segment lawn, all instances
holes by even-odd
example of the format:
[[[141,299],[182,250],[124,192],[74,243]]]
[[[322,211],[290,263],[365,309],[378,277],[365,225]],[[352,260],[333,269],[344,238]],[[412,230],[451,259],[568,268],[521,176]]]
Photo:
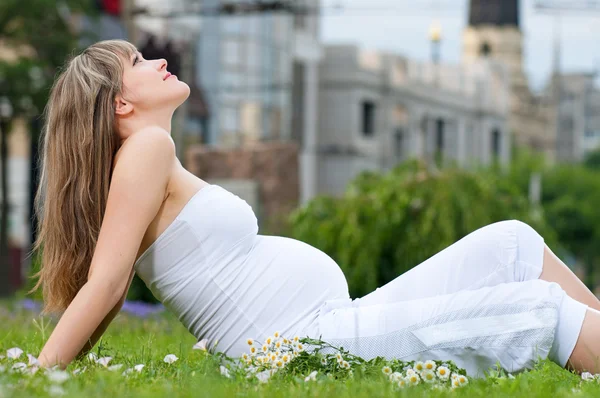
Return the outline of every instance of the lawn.
[[[595,380],[585,382],[580,376],[568,372],[548,361],[540,362],[534,370],[516,375],[512,378],[469,379],[467,385],[454,389],[437,389],[426,383],[400,388],[389,380],[382,370],[382,364],[370,362],[366,366],[353,368],[352,376],[343,376],[338,379],[330,378],[321,369],[312,380],[304,381],[310,372],[311,357],[306,351],[291,361],[286,369],[281,370],[264,383],[255,378],[248,379],[232,371],[229,378],[221,374],[221,359],[193,347],[197,342],[173,316],[165,312],[137,316],[123,312],[117,316],[102,339],[93,350],[97,358],[112,357],[105,365],[86,358],[70,364],[65,372],[46,372],[42,369],[30,375],[12,367],[19,362],[28,363],[27,353],[36,357],[55,324],[52,318],[39,316],[35,310],[27,309],[15,301],[0,304],[0,356],[5,356],[0,359],[0,397],[54,396],[69,397],[114,397],[131,396],[140,397],[257,396],[280,397],[304,396],[353,397],[389,396],[433,397],[452,396],[479,396],[483,397],[510,396],[544,397],[555,396],[600,396],[600,383]],[[17,358],[11,358],[20,352],[12,348],[19,348],[24,352]]]

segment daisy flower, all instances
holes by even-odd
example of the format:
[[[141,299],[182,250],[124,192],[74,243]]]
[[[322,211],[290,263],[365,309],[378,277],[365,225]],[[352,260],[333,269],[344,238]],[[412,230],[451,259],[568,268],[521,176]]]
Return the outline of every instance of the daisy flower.
[[[250,338],[248,338],[247,341],[246,341],[249,346],[253,346],[254,344],[254,339]]]
[[[462,375],[458,375],[456,379],[458,381],[460,386],[464,386],[464,385],[468,384],[468,378],[466,376]]]
[[[277,368],[282,368],[284,365],[284,363],[282,359],[280,359],[274,362],[274,363]]]
[[[270,336],[266,338],[265,343],[265,344],[270,345],[274,342],[274,338],[271,336]]]
[[[283,343],[285,344],[289,344],[290,342],[291,341],[286,338],[283,338]]]
[[[390,375],[392,373],[392,369],[388,366],[384,366],[382,369],[382,372],[386,375]]]
[[[436,369],[436,365],[434,361],[430,360],[429,360],[424,363],[424,367],[427,371],[428,370],[434,371]]]
[[[284,363],[288,363],[291,359],[289,354],[284,354],[281,358],[281,359]]]
[[[336,356],[337,361],[340,362],[344,359],[343,358],[341,354],[337,353]]]
[[[280,333],[279,331],[275,331],[273,335],[275,338],[279,338],[280,337]]]
[[[279,349],[282,347],[282,341],[279,340],[275,342],[275,346],[278,350]]]
[[[406,381],[411,385],[418,385],[420,381],[420,379],[419,375],[415,372],[414,372],[406,377]]]
[[[421,372],[424,368],[424,363],[420,361],[419,361],[415,363],[414,368],[417,372]]]
[[[264,353],[268,352],[269,348],[270,347],[266,344],[263,344],[262,348],[262,352]]]
[[[450,375],[450,371],[447,367],[443,366],[441,366],[437,368],[436,373],[439,378],[443,380],[448,380],[448,379]]]
[[[406,380],[404,378],[400,378],[402,379],[398,380],[397,385],[399,388],[403,388],[406,387]]]
[[[293,338],[293,342],[297,342],[296,343],[299,341],[299,337],[298,336],[294,336]]]
[[[270,356],[271,361],[276,361],[278,358],[278,356],[274,353],[273,352]]]
[[[346,369],[349,369],[350,368],[350,364],[346,361],[343,361],[341,364],[342,367]]]
[[[296,345],[296,349],[299,353],[300,352],[304,351],[304,347],[302,343],[297,343]]]
[[[245,361],[247,361],[249,359],[249,355],[247,353],[243,353],[242,355],[242,359]]]
[[[249,352],[250,350],[251,355],[253,355],[257,354],[258,350],[255,345],[254,347],[254,345],[250,347]]]
[[[322,359],[321,357],[321,364],[325,366],[327,365],[327,359],[323,357]]]
[[[403,377],[401,373],[399,372],[395,372],[390,375],[390,380],[394,382],[397,382],[403,379]]]
[[[427,383],[433,383],[435,380],[436,379],[434,371],[426,369],[421,373],[421,375],[422,379]]]

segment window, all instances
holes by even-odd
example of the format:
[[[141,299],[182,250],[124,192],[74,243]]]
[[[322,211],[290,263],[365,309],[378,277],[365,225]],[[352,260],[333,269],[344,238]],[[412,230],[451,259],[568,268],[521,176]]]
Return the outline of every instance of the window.
[[[440,118],[436,120],[436,131],[435,129],[436,137],[436,152],[443,152],[444,146],[444,129],[445,125],[444,120]]]
[[[487,42],[483,42],[480,48],[480,55],[484,57],[488,57],[491,53],[491,47],[489,43]]]
[[[398,160],[400,160],[403,158],[404,152],[405,141],[404,136],[404,129],[400,127],[399,127],[395,129],[394,138],[395,155]]]
[[[374,102],[370,101],[362,101],[362,132],[364,136],[370,137],[374,135],[375,129],[375,106]]]
[[[497,157],[501,155],[501,135],[500,130],[496,129],[492,131],[492,155]]]

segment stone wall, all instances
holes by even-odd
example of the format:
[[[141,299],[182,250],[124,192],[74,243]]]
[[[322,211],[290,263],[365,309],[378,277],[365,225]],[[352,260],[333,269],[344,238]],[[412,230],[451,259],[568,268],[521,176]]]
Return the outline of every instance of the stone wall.
[[[285,224],[285,219],[290,212],[298,206],[300,193],[299,174],[299,149],[296,144],[287,142],[260,142],[237,148],[222,148],[205,146],[201,144],[191,145],[186,151],[184,162],[184,167],[189,171],[200,178],[209,182],[232,180],[252,180],[257,182],[259,209],[252,207],[258,217],[261,233],[275,234],[281,231]]]

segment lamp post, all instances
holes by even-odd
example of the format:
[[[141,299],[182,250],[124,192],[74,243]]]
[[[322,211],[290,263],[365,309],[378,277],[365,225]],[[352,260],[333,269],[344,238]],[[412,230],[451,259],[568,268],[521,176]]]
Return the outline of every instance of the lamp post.
[[[5,297],[12,294],[10,272],[10,259],[7,234],[8,230],[8,185],[7,180],[8,176],[7,163],[8,152],[7,143],[9,126],[12,115],[12,105],[7,97],[0,97],[0,146],[1,188],[2,192],[0,214],[0,297]]]
[[[429,39],[431,43],[431,60],[434,65],[435,73],[434,79],[436,86],[439,82],[439,66],[441,55],[441,50],[442,32],[441,27],[439,21],[434,21],[430,27],[429,32]]]

